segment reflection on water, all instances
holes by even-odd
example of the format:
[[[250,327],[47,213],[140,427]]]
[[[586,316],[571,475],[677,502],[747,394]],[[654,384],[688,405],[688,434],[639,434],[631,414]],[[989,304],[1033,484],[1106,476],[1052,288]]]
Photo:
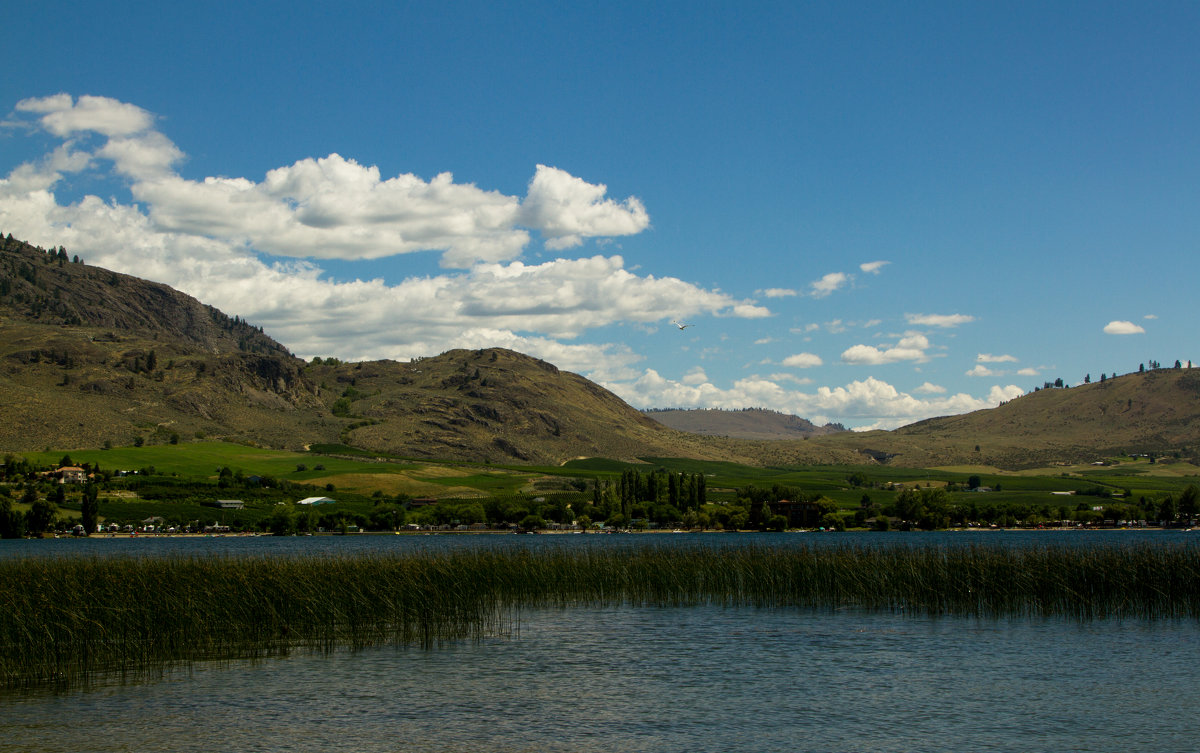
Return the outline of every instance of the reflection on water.
[[[0,698],[0,751],[421,751],[1026,751],[1030,750],[1181,751],[1194,749],[1200,722],[1191,711],[1200,699],[1192,663],[1200,646],[1200,628],[1194,622],[981,620],[866,613],[707,607],[674,608],[580,608],[526,612],[512,638],[452,644],[431,650],[383,648],[325,656],[302,654],[258,662],[200,665],[153,682],[56,694],[15,694]]]

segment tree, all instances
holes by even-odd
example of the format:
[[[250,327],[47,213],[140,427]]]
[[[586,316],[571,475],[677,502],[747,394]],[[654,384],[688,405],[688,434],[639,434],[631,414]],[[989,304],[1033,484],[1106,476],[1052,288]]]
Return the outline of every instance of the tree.
[[[81,523],[84,529],[85,535],[89,535],[97,530],[99,515],[98,488],[95,483],[87,483],[84,488],[81,506],[81,514],[82,518]]]
[[[297,529],[297,521],[289,505],[278,505],[268,517],[266,522],[267,528],[273,535],[282,536],[296,533]]]
[[[977,475],[972,475],[968,477],[967,488],[973,490],[979,488],[982,484],[981,477]]]
[[[30,533],[39,534],[52,529],[59,508],[50,501],[45,499],[39,499],[32,504],[31,508],[26,514],[26,528]]]
[[[1195,517],[1200,510],[1200,489],[1194,484],[1190,484],[1181,494],[1178,503],[1178,512],[1187,519],[1190,520]]]
[[[1159,520],[1163,521],[1168,524],[1173,523],[1177,516],[1177,509],[1175,501],[1173,497],[1168,494],[1160,503],[1158,511]]]
[[[9,539],[19,538],[25,533],[25,522],[24,515],[13,509],[12,500],[3,495],[0,499],[0,538]]]

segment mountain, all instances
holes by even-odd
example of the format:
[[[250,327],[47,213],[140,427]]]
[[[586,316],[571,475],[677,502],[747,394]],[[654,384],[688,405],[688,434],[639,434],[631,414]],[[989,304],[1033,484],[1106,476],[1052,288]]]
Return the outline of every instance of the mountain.
[[[924,467],[965,464],[978,464],[1009,468],[1024,468],[1060,464],[1093,462],[1107,456],[1135,453],[1154,454],[1200,461],[1200,369],[1179,367],[1128,374],[1070,388],[1040,389],[991,409],[923,421],[889,432],[873,432],[854,435],[850,444],[873,453],[880,459],[903,465]],[[831,446],[838,446],[842,436],[829,437]]]
[[[845,427],[832,423],[819,427],[804,418],[767,409],[752,408],[741,410],[699,409],[660,409],[644,411],[647,416],[664,425],[682,431],[710,436],[720,436],[740,439],[769,440],[802,439],[846,431]]]
[[[409,363],[386,361],[345,364],[329,358],[305,362],[249,324],[168,287],[73,261],[64,249],[43,250],[9,237],[0,243],[0,451],[184,441],[202,437],[297,449],[307,445],[340,443],[401,456],[555,464],[580,455],[630,459],[647,456],[726,457],[727,451],[656,423],[594,383],[538,359],[506,350],[455,351]]]
[[[457,350],[406,363],[391,361],[344,363],[331,359],[300,360],[257,328],[166,286],[77,262],[63,249],[41,249],[8,237],[0,240],[0,452],[217,439],[296,450],[312,444],[340,444],[407,457],[546,464],[593,456],[630,460],[654,457],[683,457],[768,465],[887,463],[911,467],[978,465],[1015,468],[1090,461],[1125,451],[1200,459],[1200,371],[1190,368],[1156,369],[1072,388],[1038,390],[993,409],[928,420],[890,432],[847,432],[769,411],[663,411],[645,415],[594,383],[535,358],[505,349]]]

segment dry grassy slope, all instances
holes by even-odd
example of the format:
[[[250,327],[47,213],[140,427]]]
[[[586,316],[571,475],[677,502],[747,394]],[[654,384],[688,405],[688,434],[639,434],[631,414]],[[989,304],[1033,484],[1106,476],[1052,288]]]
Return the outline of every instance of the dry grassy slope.
[[[157,442],[202,435],[286,448],[340,440],[366,448],[417,457],[550,463],[588,455],[630,459],[652,456],[690,457],[762,464],[860,463],[881,460],[907,466],[985,464],[1009,468],[1082,461],[1119,451],[1200,453],[1200,370],[1158,370],[1065,390],[1042,390],[991,410],[927,421],[892,432],[842,433],[804,440],[756,441],[682,433],[660,425],[595,384],[536,359],[506,350],[455,351],[411,363],[305,364],[257,329],[164,286],[76,263],[16,241],[0,239],[0,451],[121,445],[141,437]],[[344,396],[350,416],[335,416],[331,408]]]
[[[890,462],[910,466],[954,465],[968,463],[1010,468],[1032,467],[1054,463],[1090,462],[1106,455],[1128,452],[1182,453],[1186,458],[1200,457],[1200,369],[1162,369],[1065,389],[1049,389],[1031,393],[995,408],[961,415],[931,419],[893,431],[823,438],[820,443],[835,446],[853,445],[893,455]]]
[[[304,364],[256,328],[165,286],[67,260],[19,241],[0,240],[0,443],[2,451],[130,444],[138,437],[152,441],[168,441],[176,433],[183,439],[200,435],[286,446],[295,441],[298,425],[329,441],[336,441],[341,422],[330,420],[314,385],[305,378]]]
[[[372,362],[333,367],[313,366],[312,373],[326,386],[334,379],[350,400],[354,415],[378,422],[352,430],[348,440],[356,446],[410,456],[512,462],[557,463],[574,457],[595,456],[632,459],[649,455],[718,458],[720,453],[696,437],[671,430],[649,419],[606,390],[576,374],[562,371],[543,361],[505,349],[456,350],[410,363]]]
[[[804,418],[765,409],[729,410],[707,409],[675,410],[657,410],[645,412],[648,417],[671,428],[703,435],[762,440],[799,439],[845,431],[840,425],[828,424],[820,428]]]
[[[302,426],[312,436],[336,442],[340,423],[329,416],[313,386],[305,381],[300,361],[240,352],[215,354],[167,340],[130,334],[112,336],[90,328],[14,322],[0,316],[0,393],[3,397],[0,449],[8,451],[132,444],[137,437],[160,444],[176,434],[185,440],[200,436],[253,442],[273,446],[292,446]],[[156,369],[145,368],[150,352],[155,353]]]
[[[300,362],[259,330],[167,287],[83,264],[7,238],[0,247],[0,451],[127,445],[139,437],[153,443],[202,436],[297,448],[310,443],[343,441],[367,448],[413,456],[545,463],[592,455],[627,458],[651,455],[724,456],[695,437],[661,427],[595,384],[536,359],[505,350],[455,351],[411,364],[376,362],[333,366]],[[335,416],[331,409],[343,394],[350,403],[350,416]]]

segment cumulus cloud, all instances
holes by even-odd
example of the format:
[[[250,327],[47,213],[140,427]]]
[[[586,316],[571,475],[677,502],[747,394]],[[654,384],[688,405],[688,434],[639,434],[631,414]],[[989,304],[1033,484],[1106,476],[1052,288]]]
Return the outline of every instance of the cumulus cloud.
[[[185,155],[156,129],[155,118],[141,108],[105,98],[58,96],[20,102],[16,113],[44,132],[71,139],[85,132],[101,137],[86,150],[74,139],[0,177],[0,228],[39,245],[67,247],[90,263],[165,283],[257,324],[301,356],[336,356],[347,360],[416,357],[459,347],[507,346],[551,361],[562,367],[614,379],[630,378],[640,357],[625,345],[568,343],[587,329],[622,323],[653,324],[669,312],[680,317],[703,315],[757,318],[771,315],[767,308],[674,278],[633,274],[620,256],[556,259],[532,265],[512,260],[528,242],[529,232],[515,223],[523,216],[548,218],[542,232],[549,239],[637,231],[647,223],[640,202],[605,200],[605,190],[541,165],[530,186],[538,212],[527,213],[520,199],[455,181],[447,172],[427,182],[410,174],[384,179],[378,169],[337,155],[300,161],[271,171],[260,181],[237,177],[184,178],[172,169]],[[362,259],[422,250],[442,252],[453,272],[392,282],[377,279],[336,282],[327,278],[317,259]],[[53,192],[65,174],[90,169],[127,177],[132,202],[90,196],[62,205]],[[552,213],[547,208],[556,196],[562,205]]]
[[[1102,329],[1106,334],[1117,335],[1121,335],[1140,334],[1145,332],[1145,328],[1129,321],[1115,320],[1110,322]]]
[[[640,200],[633,196],[620,202],[605,198],[607,187],[602,184],[590,184],[560,169],[539,164],[521,208],[520,221],[525,226],[538,229],[546,240],[546,247],[550,249],[563,249],[580,245],[585,237],[632,235],[649,227],[649,217]]]
[[[944,328],[950,328],[974,321],[974,317],[969,315],[957,314],[946,315],[930,314],[913,314],[909,313],[904,315],[909,324],[924,326],[934,326]]]
[[[826,274],[820,279],[811,283],[810,289],[810,293],[813,297],[820,298],[826,297],[847,284],[850,280],[850,276],[844,273],[837,272]]]
[[[772,298],[793,297],[798,295],[796,290],[784,288],[769,288],[758,292],[766,298]]]
[[[709,381],[708,377],[703,367],[695,366],[684,375],[682,382],[688,385],[696,385],[703,384]]]
[[[1017,371],[1017,374],[1023,376],[1039,376],[1041,372],[1037,369],[1032,367],[1026,367]]]
[[[773,381],[778,382],[788,382],[799,385],[806,385],[814,383],[814,379],[807,377],[799,377],[793,374],[787,373],[773,373],[768,378]]]
[[[524,199],[455,182],[451,173],[442,173],[427,181],[408,173],[385,179],[378,169],[334,153],[322,158],[309,158],[269,171],[261,182],[246,178],[209,177],[199,181],[183,178],[172,169],[185,154],[155,127],[155,117],[140,107],[109,98],[61,95],[18,102],[16,112],[33,117],[36,127],[64,139],[93,133],[108,139],[92,152],[75,154],[77,170],[97,159],[111,162],[116,173],[129,179],[132,198],[148,207],[148,215],[159,231],[212,238],[278,256],[325,259],[369,259],[422,251],[441,251],[443,266],[456,268],[517,258],[530,241],[529,229],[540,232],[550,250],[580,245],[585,238],[621,236],[640,232],[649,226],[649,215],[636,196],[620,201],[606,197],[606,186],[589,183],[556,168],[538,165]],[[50,188],[57,178],[53,169],[41,171],[42,188]]]
[[[864,263],[859,265],[860,270],[865,273],[878,275],[883,267],[891,263],[887,261],[875,261],[873,262]]]
[[[1008,385],[1002,386],[998,385],[994,385],[989,391],[987,400],[990,404],[995,405],[1020,397],[1026,392],[1016,385]]]
[[[981,353],[977,355],[977,362],[982,363],[996,363],[1015,362],[1019,359],[1010,355],[997,355]]]
[[[69,94],[61,93],[56,95],[40,98],[31,98],[19,101],[15,109],[19,112],[33,113],[39,116],[40,125],[48,132],[59,137],[66,137],[82,132],[94,132],[111,137],[123,137],[147,131],[154,125],[154,117],[142,108],[110,98],[97,96],[81,96],[76,102]]]
[[[781,365],[796,368],[809,368],[823,365],[823,361],[818,355],[805,352],[792,355],[787,357],[783,360]]]
[[[777,377],[753,376],[736,381],[729,389],[721,389],[710,383],[688,384],[665,378],[654,369],[646,369],[634,380],[608,382],[603,385],[637,407],[669,405],[683,407],[715,407],[733,410],[754,407],[766,407],[821,422],[832,416],[857,429],[876,428],[893,428],[934,416],[956,414],[995,406],[1001,401],[1024,393],[1021,389],[1012,385],[992,388],[987,398],[979,398],[963,393],[942,397],[922,399],[898,390],[890,384],[874,377],[835,387],[822,386],[810,392],[785,388]]]
[[[975,367],[965,372],[965,376],[978,377],[993,377],[1001,375],[1003,373],[991,370],[982,364],[977,364]]]
[[[862,344],[853,346],[842,353],[841,360],[845,363],[855,365],[880,365],[905,361],[924,362],[929,359],[925,352],[930,346],[928,339],[923,335],[915,333],[909,333],[892,346],[879,347]]]
[[[939,385],[935,385],[927,381],[913,391],[919,394],[943,394],[947,391],[945,387]]]

